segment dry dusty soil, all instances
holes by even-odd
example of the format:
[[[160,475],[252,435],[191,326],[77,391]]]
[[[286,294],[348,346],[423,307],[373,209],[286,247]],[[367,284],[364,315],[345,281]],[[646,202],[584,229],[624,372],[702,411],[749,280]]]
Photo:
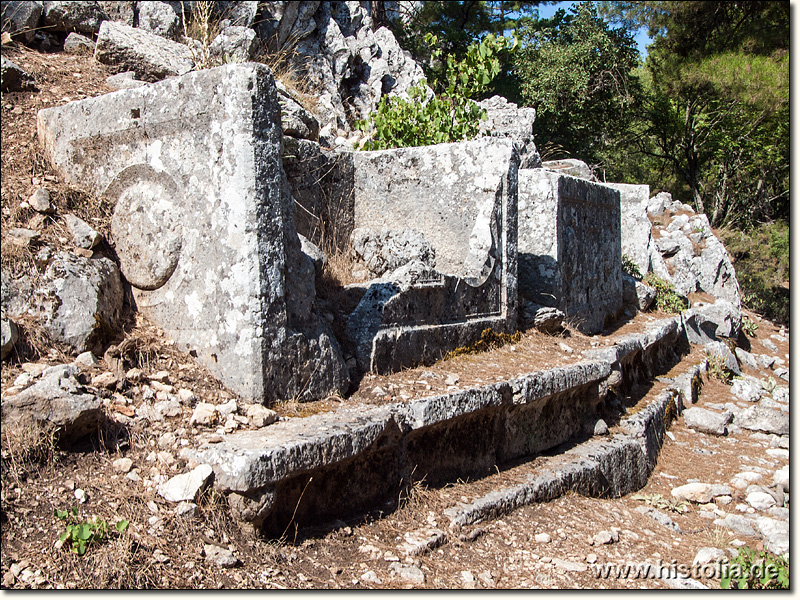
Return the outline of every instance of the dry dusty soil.
[[[647,487],[623,498],[601,499],[569,494],[551,502],[524,507],[499,518],[450,532],[443,511],[458,502],[470,501],[521,478],[539,459],[498,467],[496,474],[477,481],[461,481],[436,489],[417,482],[383,510],[326,529],[288,528],[282,540],[255,539],[243,533],[231,519],[224,499],[210,489],[198,501],[194,516],[178,516],[172,505],[156,493],[157,483],[186,470],[179,449],[235,427],[250,427],[246,418],[226,426],[189,424],[193,402],[224,404],[233,398],[201,368],[177,352],[157,329],[140,319],[129,322],[119,353],[142,372],[141,381],[120,382],[102,390],[110,420],[99,436],[68,452],[54,446],[45,431],[2,431],[2,556],[0,562],[3,588],[245,588],[289,589],[349,588],[669,588],[671,583],[657,577],[600,573],[605,568],[643,563],[691,565],[699,549],[711,546],[732,552],[743,544],[761,550],[761,542],[712,524],[723,514],[756,512],[745,504],[741,488],[709,505],[681,504],[671,499],[671,489],[691,481],[727,484],[742,470],[762,474],[765,483],[790,460],[777,437],[742,430],[720,438],[687,429],[681,418],[674,421]],[[45,164],[35,142],[35,116],[38,109],[109,91],[104,82],[110,72],[87,57],[39,53],[3,46],[3,53],[35,76],[40,91],[2,95],[2,230],[23,225],[40,231],[40,240],[64,248],[67,236],[59,216],[71,211],[106,232],[109,209],[65,184]],[[507,375],[572,362],[582,349],[609,343],[610,337],[553,337],[530,333],[515,345],[384,378],[366,377],[354,397],[363,402],[400,401],[449,387],[485,383]],[[24,374],[73,359],[23,326],[23,346],[2,367],[3,395]],[[97,519],[111,526],[106,539],[91,543],[83,556],[76,555],[59,537],[66,528],[53,512],[78,507],[78,522]],[[789,359],[789,332],[749,314],[759,326],[755,337],[747,340],[750,352]],[[179,414],[159,419],[134,419],[152,393],[191,390]],[[433,526],[447,532],[439,546],[410,557],[402,549],[408,533]],[[745,405],[731,394],[731,385],[709,378],[703,388],[700,406]],[[43,184],[50,190],[57,214],[42,218],[22,203]],[[345,400],[334,398],[310,405],[287,404],[278,410],[283,419],[334,408]],[[31,253],[9,247],[3,238],[3,264],[18,269],[31,262]],[[211,560],[211,548],[230,550],[239,562],[234,566],[220,566]],[[633,331],[664,315],[640,315],[614,334]],[[85,371],[87,382],[113,369],[102,360]],[[770,368],[744,372],[785,386]],[[658,508],[676,527],[662,525],[641,509]],[[709,588],[719,587],[719,578],[709,571],[694,577]],[[659,388],[656,382],[637,391],[644,402]],[[701,355],[694,351],[674,372],[700,361]],[[123,519],[130,525],[119,534],[112,525]],[[128,467],[113,466],[120,457],[132,459]],[[765,340],[777,346],[777,352],[764,347]]]

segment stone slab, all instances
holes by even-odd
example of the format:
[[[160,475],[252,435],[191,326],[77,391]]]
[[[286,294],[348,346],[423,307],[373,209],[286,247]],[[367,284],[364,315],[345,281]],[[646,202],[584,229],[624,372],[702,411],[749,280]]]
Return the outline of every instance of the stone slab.
[[[156,322],[184,350],[193,355],[234,392],[247,399],[262,402],[296,398],[309,399],[345,391],[349,379],[337,343],[327,324],[314,313],[314,265],[302,252],[292,217],[291,199],[282,170],[280,114],[273,77],[266,66],[248,63],[223,66],[40,111],[38,119],[39,139],[50,162],[69,181],[83,186],[113,205],[112,235],[124,276],[131,282],[138,309]]]

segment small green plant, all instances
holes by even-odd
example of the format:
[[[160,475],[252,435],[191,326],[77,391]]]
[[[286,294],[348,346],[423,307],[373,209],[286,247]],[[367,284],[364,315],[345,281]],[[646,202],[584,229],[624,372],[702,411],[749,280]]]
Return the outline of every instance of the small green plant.
[[[515,343],[521,341],[521,333],[518,331],[513,334],[499,333],[490,328],[482,330],[480,339],[473,344],[468,346],[462,346],[448,353],[445,357],[445,361],[458,356],[477,354],[498,348],[508,343]]]
[[[730,383],[732,379],[732,375],[726,366],[724,358],[718,354],[712,354],[707,357],[707,371],[708,377],[717,379],[724,383]]]
[[[656,290],[656,297],[655,302],[657,309],[667,313],[675,314],[679,314],[687,308],[687,304],[677,293],[673,285],[651,272],[645,277],[644,282]]]
[[[785,559],[771,554],[765,551],[758,552],[747,547],[741,547],[737,557],[732,560],[730,564],[724,565],[720,585],[722,589],[789,589],[789,562]]]
[[[638,281],[641,281],[643,278],[642,274],[637,264],[627,255],[623,253],[622,256],[622,268],[623,272],[624,272]]]
[[[742,317],[741,327],[747,336],[751,337],[755,337],[756,332],[760,326],[746,316]]]
[[[445,143],[475,138],[480,134],[480,121],[486,119],[486,112],[472,100],[480,95],[500,72],[498,53],[515,49],[518,41],[513,39],[510,46],[506,38],[489,35],[479,43],[470,46],[464,59],[460,61],[449,55],[443,60],[438,38],[429,32],[426,36],[428,46],[437,49],[432,52],[432,61],[444,61],[445,73],[440,89],[429,98],[430,93],[426,79],[408,91],[409,99],[383,96],[370,121],[357,121],[356,128],[370,133],[371,138],[363,147],[368,150],[377,150]]]
[[[63,544],[70,544],[72,551],[80,556],[84,555],[88,546],[93,543],[101,543],[106,540],[109,534],[109,525],[105,520],[94,518],[90,521],[80,521],[78,508],[74,507],[69,510],[54,509],[54,516],[65,524],[65,530],[59,536],[59,541]],[[129,522],[123,519],[114,524],[114,528],[117,533],[122,533],[129,527]]]
[[[679,501],[673,498],[664,498],[660,493],[648,494],[638,493],[630,496],[631,499],[643,501],[657,509],[666,510],[682,514],[688,512],[689,508],[688,503],[684,501]]]

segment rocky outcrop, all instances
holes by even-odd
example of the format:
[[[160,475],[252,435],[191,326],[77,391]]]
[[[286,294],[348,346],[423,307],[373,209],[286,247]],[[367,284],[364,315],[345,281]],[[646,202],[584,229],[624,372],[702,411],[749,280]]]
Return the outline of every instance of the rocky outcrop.
[[[34,79],[28,73],[11,61],[2,56],[0,59],[0,89],[4,92],[10,92],[29,91],[36,88]]]
[[[531,107],[518,108],[516,104],[509,102],[501,96],[494,96],[478,103],[480,107],[486,111],[487,120],[481,121],[480,126],[481,134],[486,135],[510,138],[520,156],[520,169],[538,168],[542,166],[541,158],[534,143],[533,126],[537,111]]]

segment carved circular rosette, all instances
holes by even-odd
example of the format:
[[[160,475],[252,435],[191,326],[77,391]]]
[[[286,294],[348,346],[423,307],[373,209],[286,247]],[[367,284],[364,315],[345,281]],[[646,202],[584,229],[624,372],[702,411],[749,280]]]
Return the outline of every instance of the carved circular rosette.
[[[103,193],[102,198],[115,206],[111,226],[111,231],[122,273],[133,286],[143,290],[154,290],[163,286],[169,279],[177,267],[182,244],[182,191],[175,180],[166,172],[157,170],[146,164],[135,164],[124,169],[114,178]]]

